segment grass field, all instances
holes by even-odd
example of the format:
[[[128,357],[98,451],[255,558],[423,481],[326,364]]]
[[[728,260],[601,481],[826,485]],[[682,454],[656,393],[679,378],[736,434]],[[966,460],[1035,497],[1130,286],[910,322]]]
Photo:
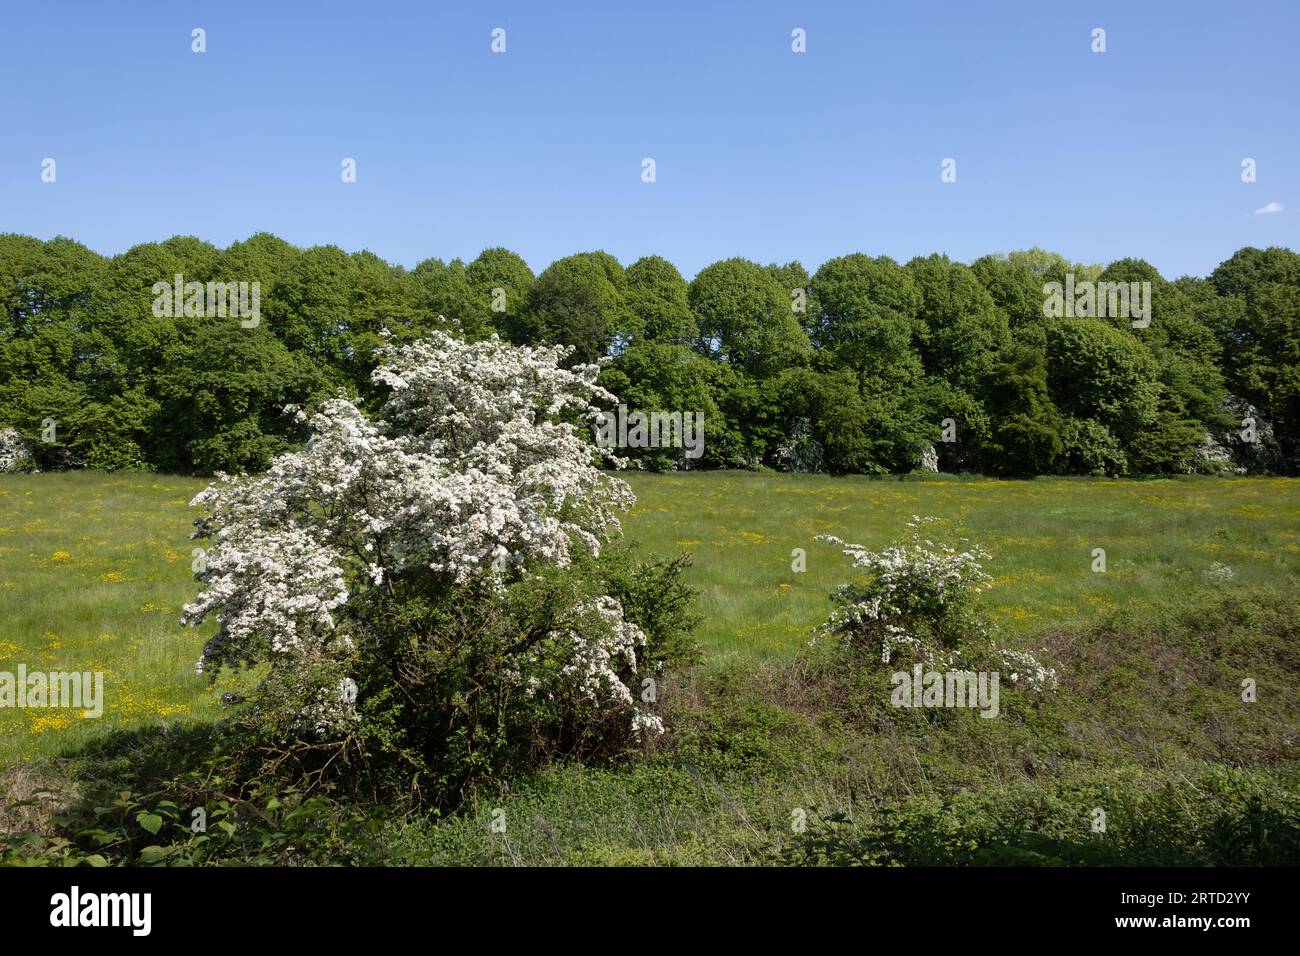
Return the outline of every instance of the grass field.
[[[656,553],[693,552],[692,583],[701,591],[701,642],[710,665],[743,658],[786,658],[803,646],[831,608],[826,594],[849,575],[848,563],[833,546],[812,540],[821,532],[877,547],[899,537],[912,514],[943,516],[958,532],[992,551],[990,608],[1010,640],[1031,647],[1035,634],[1096,619],[1111,609],[1176,604],[1178,595],[1216,586],[1202,576],[1217,561],[1234,570],[1233,584],[1293,584],[1300,575],[1300,481],[1283,479],[1190,479],[1138,482],[1048,479],[1024,482],[950,478],[910,481],[739,473],[630,475],[639,501],[625,522],[626,536]],[[101,720],[83,720],[75,710],[0,709],[0,765],[59,752],[109,728],[138,726],[217,713],[216,693],[192,670],[206,633],[178,626],[180,607],[195,594],[188,535],[194,515],[186,504],[204,482],[181,477],[84,473],[0,476],[0,669],[103,671],[107,703]],[[1094,548],[1106,550],[1107,572],[1092,572]],[[806,572],[792,571],[792,550],[806,550]]]
[[[911,515],[931,515],[947,519],[954,531],[992,552],[993,587],[988,596],[993,616],[1007,633],[1024,635],[1095,618],[1110,609],[1167,603],[1172,595],[1206,585],[1202,576],[1216,561],[1233,568],[1237,584],[1294,582],[1300,575],[1300,481],[1289,479],[1216,480],[1194,478],[1140,482],[1050,478],[1024,482],[955,478],[908,481],[716,472],[690,475],[635,476],[638,504],[625,526],[630,537],[661,553],[687,549],[695,554],[693,581],[702,591],[702,641],[712,656],[783,654],[796,647],[829,612],[828,591],[849,577],[849,565],[833,546],[812,540],[820,533],[875,547],[903,537]],[[791,572],[793,548],[807,551],[806,573]],[[1106,573],[1092,572],[1095,548],[1106,550]]]

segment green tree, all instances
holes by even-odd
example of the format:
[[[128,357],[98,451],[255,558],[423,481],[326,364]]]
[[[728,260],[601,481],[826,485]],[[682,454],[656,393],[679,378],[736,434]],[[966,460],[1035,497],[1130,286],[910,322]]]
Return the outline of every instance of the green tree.
[[[1050,473],[1064,453],[1061,417],[1050,397],[1046,356],[1043,350],[1035,347],[1014,344],[997,353],[997,361],[984,390],[984,407],[990,419],[989,432],[981,456],[984,467],[992,473],[1022,476]]]
[[[1263,411],[1271,419],[1289,469],[1300,467],[1300,255],[1279,246],[1261,250],[1250,247],[1240,250],[1211,273],[1210,281],[1220,297],[1219,306],[1209,318],[1222,349],[1222,365],[1230,391]]]
[[[793,311],[789,292],[769,271],[745,259],[735,258],[712,264],[701,271],[690,284],[689,302],[696,316],[699,332],[698,347],[702,353],[726,362],[756,378],[764,378],[783,368],[806,361],[810,345]]]
[[[479,295],[469,281],[466,268],[459,259],[445,264],[440,258],[422,260],[406,278],[411,298],[410,322],[404,331],[417,337],[428,329],[447,329],[458,325],[468,340],[478,340],[487,337],[495,329],[489,299]]]
[[[485,304],[491,314],[494,325],[503,338],[522,341],[515,337],[526,311],[530,294],[536,278],[526,262],[517,254],[501,247],[484,249],[466,269],[466,277],[476,302]]]
[[[654,470],[725,465],[735,457],[740,449],[736,440],[736,424],[728,421],[715,399],[716,378],[713,364],[686,346],[669,342],[646,341],[634,345],[623,352],[602,372],[600,383],[618,396],[629,412],[664,412],[692,416],[703,415],[703,438],[699,457],[687,457],[685,448],[620,449],[618,453]]]
[[[1128,441],[1141,429],[1149,427],[1156,421],[1160,395],[1158,365],[1148,349],[1132,335],[1093,318],[1058,319],[1048,326],[1048,383],[1052,402],[1065,414],[1076,419],[1091,419],[1104,426],[1122,442]]]
[[[1182,286],[1167,282],[1151,264],[1133,257],[1112,262],[1099,276],[1098,299],[1102,299],[1100,282],[1129,288],[1130,308],[1128,315],[1108,315],[1105,320],[1119,331],[1130,333],[1147,347],[1158,364],[1160,389],[1155,421],[1131,437],[1127,457],[1134,471],[1151,473],[1188,472],[1198,468],[1196,453],[1207,432],[1214,433],[1230,424],[1224,411],[1226,392],[1217,364],[1219,349],[1212,330],[1197,317],[1197,303]],[[1145,302],[1147,325],[1134,326],[1133,289]],[[1151,290],[1145,297],[1143,288]]]
[[[540,274],[531,290],[528,310],[515,341],[526,343],[559,344],[575,348],[572,361],[582,363],[620,352],[643,333],[626,300],[627,281],[622,267],[615,258],[602,251],[572,255],[555,261]]]
[[[940,255],[912,259],[906,267],[921,295],[917,327],[918,346],[926,371],[971,394],[976,394],[993,368],[997,352],[1010,342],[1008,319],[970,268]]]
[[[234,320],[195,324],[169,352],[168,361],[156,380],[160,414],[150,450],[151,459],[165,470],[234,473],[264,469],[274,455],[289,449],[306,434],[303,426],[284,410],[290,404],[308,406],[327,392],[326,378],[306,354],[294,355],[264,327],[244,328]]]
[[[698,329],[688,301],[688,285],[674,266],[659,256],[646,256],[631,264],[626,271],[627,285],[626,302],[643,331],[645,340],[685,345],[693,344],[698,338]]]
[[[898,363],[911,354],[911,336],[923,298],[911,274],[888,257],[871,258],[861,254],[852,254],[824,262],[810,281],[810,307],[805,314],[805,326],[815,347],[836,353],[838,364],[861,370],[874,369]]]

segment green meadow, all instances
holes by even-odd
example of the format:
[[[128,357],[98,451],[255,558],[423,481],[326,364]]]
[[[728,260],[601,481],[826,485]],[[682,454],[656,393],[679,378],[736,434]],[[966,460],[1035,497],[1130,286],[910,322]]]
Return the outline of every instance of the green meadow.
[[[992,616],[1006,634],[1027,639],[1042,631],[1095,620],[1112,609],[1163,606],[1189,590],[1207,588],[1205,574],[1216,562],[1232,568],[1234,585],[1293,583],[1300,572],[1300,481],[1293,479],[1222,480],[1194,478],[1137,482],[1082,479],[994,480],[938,477],[927,481],[712,472],[692,475],[634,476],[638,502],[625,527],[629,537],[660,553],[687,550],[694,554],[693,583],[701,590],[702,642],[711,657],[787,655],[829,614],[828,592],[851,576],[848,562],[833,545],[814,539],[828,533],[850,542],[879,548],[904,537],[913,514],[945,519],[929,537],[965,538],[990,552],[993,584],[986,596]],[[1106,573],[1093,572],[1094,548],[1105,550]],[[806,572],[792,571],[796,547],[806,552]]]
[[[1088,624],[1116,611],[1176,606],[1193,592],[1260,585],[1293,588],[1300,570],[1300,479],[1190,479],[1140,481],[1045,479],[1017,482],[935,476],[930,481],[710,472],[672,475],[629,474],[639,500],[624,522],[626,536],[654,554],[693,553],[690,581],[699,591],[700,631],[706,670],[749,659],[777,662],[795,657],[830,611],[828,592],[851,576],[847,558],[815,535],[829,534],[874,547],[902,538],[911,515],[933,515],[946,521],[932,537],[966,538],[992,552],[993,586],[985,597],[991,614],[1012,646],[1037,647],[1041,635]],[[193,672],[206,632],[179,627],[180,607],[194,596],[188,501],[204,482],[175,476],[83,472],[0,476],[0,669],[103,671],[106,713],[96,721],[69,710],[0,709],[0,766],[67,751],[108,729],[143,727],[217,715],[219,691]],[[1215,563],[1231,568],[1231,581],[1206,577]],[[1093,571],[1097,548],[1105,550],[1106,572]],[[805,571],[792,569],[802,548]]]

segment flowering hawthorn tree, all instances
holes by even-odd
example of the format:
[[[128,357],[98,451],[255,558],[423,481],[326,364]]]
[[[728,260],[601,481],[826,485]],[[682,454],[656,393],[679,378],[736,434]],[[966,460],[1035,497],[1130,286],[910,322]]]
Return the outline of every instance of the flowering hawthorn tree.
[[[494,338],[471,344],[437,331],[427,340],[381,347],[373,381],[388,388],[379,418],[373,419],[344,396],[329,400],[311,417],[291,408],[314,432],[304,449],[279,456],[263,475],[234,478],[223,475],[193,500],[206,511],[195,536],[210,538],[200,593],[181,618],[191,626],[212,617],[218,625],[198,664],[199,671],[267,665],[260,693],[296,732],[347,733],[369,688],[379,694],[398,683],[408,711],[421,707],[420,694],[442,695],[447,722],[468,708],[464,700],[493,681],[495,699],[577,699],[601,715],[624,713],[631,733],[663,729],[658,717],[639,708],[629,684],[647,640],[616,598],[575,588],[552,592],[544,621],[515,626],[490,655],[465,647],[467,630],[447,631],[453,615],[469,621],[482,602],[482,620],[496,620],[486,607],[514,585],[599,552],[620,529],[616,513],[635,502],[626,483],[597,468],[600,453],[578,431],[613,396],[595,384],[599,365],[562,366],[568,349],[515,347]],[[407,646],[419,636],[474,670],[455,680],[414,677]]]
[[[926,525],[937,523],[940,518],[915,516],[906,525],[911,531],[910,541],[874,551],[827,534],[817,539],[840,545],[855,567],[866,570],[866,579],[841,586],[831,595],[837,606],[829,621],[819,629],[819,633],[838,635],[889,665],[900,653],[935,670],[972,667],[981,656],[1008,670],[1010,679],[1038,691],[1056,686],[1056,671],[1041,665],[1032,654],[996,648],[991,642],[990,627],[976,609],[976,597],[989,586],[991,579],[982,566],[992,556],[977,544],[960,549],[922,537]]]
[[[34,470],[34,458],[31,447],[18,430],[12,427],[0,428],[0,473]]]

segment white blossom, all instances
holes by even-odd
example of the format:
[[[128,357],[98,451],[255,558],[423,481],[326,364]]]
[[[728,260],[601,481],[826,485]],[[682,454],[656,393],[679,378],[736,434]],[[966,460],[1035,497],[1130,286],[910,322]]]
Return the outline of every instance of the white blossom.
[[[596,385],[598,365],[563,366],[566,348],[519,348],[493,339],[472,344],[437,331],[428,340],[382,347],[373,380],[390,391],[374,421],[344,394],[328,401],[309,419],[312,435],[303,450],[281,455],[263,475],[234,479],[222,475],[192,501],[206,513],[195,536],[213,536],[200,595],[184,609],[183,622],[193,625],[213,616],[220,627],[205,648],[200,669],[270,661],[272,667],[303,668],[324,660],[345,665],[354,646],[346,609],[354,596],[399,574],[421,568],[455,586],[481,580],[497,587],[532,564],[569,565],[577,547],[594,554],[621,529],[615,512],[629,508],[635,500],[628,485],[595,467],[601,454],[618,465],[622,461],[588,443],[578,427],[615,397]],[[555,636],[566,649],[565,664],[554,677],[591,700],[637,708],[632,692],[619,677],[617,664],[634,668],[646,638],[608,595],[570,615],[589,624]],[[357,693],[324,694],[308,720],[348,719]],[[657,718],[645,713],[633,720],[634,730],[663,729]],[[506,665],[526,683],[536,679],[523,659]]]
[[[818,633],[839,635],[878,654],[882,664],[892,664],[901,653],[936,670],[950,669],[962,655],[959,645],[970,645],[997,665],[1010,670],[1010,681],[1040,692],[1057,686],[1057,672],[1039,663],[1031,653],[999,649],[991,644],[984,620],[969,611],[970,600],[989,587],[991,579],[982,566],[991,556],[980,546],[957,548],[922,537],[922,528],[940,521],[937,517],[913,515],[909,523],[911,541],[874,551],[827,534],[816,538],[839,545],[854,567],[866,571],[866,580],[839,587],[833,595],[839,605]]]
[[[0,473],[5,473],[32,470],[34,466],[34,458],[31,446],[14,427],[0,428]]]

